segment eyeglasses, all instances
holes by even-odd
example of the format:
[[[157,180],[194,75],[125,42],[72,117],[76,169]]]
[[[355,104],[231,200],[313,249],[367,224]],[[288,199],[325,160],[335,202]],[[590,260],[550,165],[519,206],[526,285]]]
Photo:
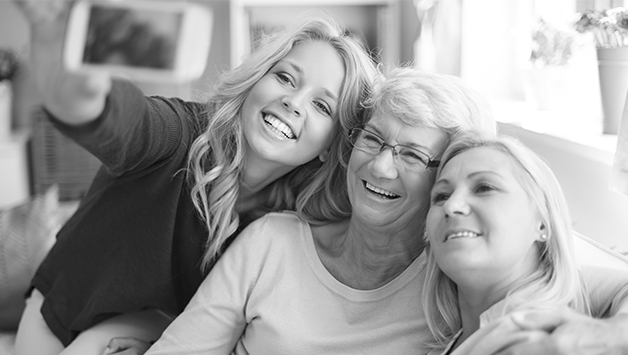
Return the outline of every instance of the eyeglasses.
[[[371,154],[376,155],[380,153],[389,146],[392,150],[394,157],[398,157],[405,167],[412,169],[420,167],[425,169],[439,167],[440,160],[433,160],[425,153],[415,148],[401,144],[391,145],[386,142],[382,137],[377,134],[367,130],[359,128],[352,128],[349,133],[349,141],[353,147],[361,151]]]

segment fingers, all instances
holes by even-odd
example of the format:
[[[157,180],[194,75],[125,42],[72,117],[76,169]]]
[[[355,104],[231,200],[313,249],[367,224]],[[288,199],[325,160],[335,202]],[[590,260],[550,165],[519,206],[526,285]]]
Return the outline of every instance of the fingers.
[[[498,336],[490,336],[486,337],[472,348],[474,349],[468,355],[481,355],[494,354],[511,348],[517,344],[537,341],[548,337],[547,333],[543,331],[518,331],[510,333],[500,334]]]
[[[554,343],[550,341],[547,337],[543,339],[538,339],[534,341],[517,343],[507,348],[501,350],[491,355],[557,355],[564,354],[556,348]]]
[[[111,339],[107,347],[102,355],[107,355],[116,354],[120,355],[125,354],[144,354],[148,350],[152,343],[140,339],[129,337],[117,337]]]
[[[530,310],[513,312],[510,316],[513,322],[523,330],[541,330],[550,332],[576,315],[572,312],[567,311],[560,309],[534,309]]]
[[[32,24],[45,24],[56,21],[63,17],[71,6],[72,1],[66,0],[13,0],[16,5]]]

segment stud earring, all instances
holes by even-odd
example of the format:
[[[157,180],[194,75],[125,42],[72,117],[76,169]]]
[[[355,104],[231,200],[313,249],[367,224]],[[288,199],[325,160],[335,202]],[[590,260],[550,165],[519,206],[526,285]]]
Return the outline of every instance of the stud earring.
[[[540,240],[544,242],[548,240],[548,236],[547,235],[543,233],[542,235],[541,233]]]

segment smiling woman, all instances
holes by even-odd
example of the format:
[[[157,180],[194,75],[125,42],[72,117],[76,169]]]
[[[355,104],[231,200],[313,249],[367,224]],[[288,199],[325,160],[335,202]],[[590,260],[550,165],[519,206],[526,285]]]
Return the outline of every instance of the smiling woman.
[[[101,354],[113,336],[134,336],[150,342],[158,337],[174,316],[182,312],[206,275],[240,230],[268,210],[297,210],[313,220],[336,220],[348,214],[348,207],[333,200],[335,188],[343,181],[337,165],[341,155],[336,152],[349,145],[341,137],[361,119],[361,102],[370,88],[375,69],[366,49],[333,18],[320,11],[295,20],[292,26],[271,36],[239,66],[222,73],[205,103],[155,96],[146,96],[131,82],[104,74],[67,71],[61,64],[62,38],[71,1],[21,1],[15,1],[31,23],[33,63],[48,117],[57,128],[96,156],[103,165],[77,211],[59,234],[57,241],[39,268],[31,284],[32,290],[16,336],[16,354]]]
[[[568,208],[559,183],[548,165],[532,151],[514,139],[506,137],[486,137],[479,133],[470,132],[456,136],[445,152],[432,193],[432,200],[427,220],[427,274],[423,291],[424,307],[430,329],[435,338],[432,354],[452,354],[461,355],[492,354],[500,348],[546,336],[545,330],[528,330],[520,327],[506,316],[517,310],[536,309],[570,310],[589,316],[602,317],[611,309],[618,309],[624,302],[625,279],[616,286],[614,292],[620,294],[607,307],[599,308],[601,292],[586,275],[590,271],[578,269],[575,259],[573,235]]]

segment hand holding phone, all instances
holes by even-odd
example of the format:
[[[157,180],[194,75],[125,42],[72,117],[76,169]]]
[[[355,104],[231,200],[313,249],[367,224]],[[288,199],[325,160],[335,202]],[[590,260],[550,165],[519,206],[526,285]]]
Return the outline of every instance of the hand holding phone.
[[[83,124],[97,117],[103,109],[106,97],[110,89],[111,81],[108,75],[88,73],[67,72],[63,63],[63,50],[69,13],[73,2],[66,0],[12,0],[16,6],[24,16],[30,27],[30,65],[33,77],[46,109],[62,121],[68,124]]]
[[[194,80],[201,76],[204,70],[211,40],[212,12],[206,7],[193,3],[154,1],[78,1],[71,10],[64,50],[64,62],[67,69],[73,71],[105,72],[145,81],[156,81],[178,83]]]

